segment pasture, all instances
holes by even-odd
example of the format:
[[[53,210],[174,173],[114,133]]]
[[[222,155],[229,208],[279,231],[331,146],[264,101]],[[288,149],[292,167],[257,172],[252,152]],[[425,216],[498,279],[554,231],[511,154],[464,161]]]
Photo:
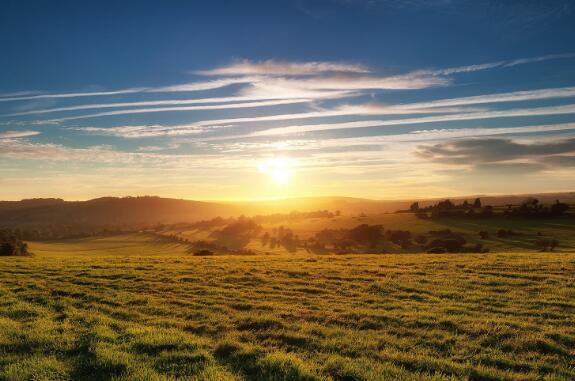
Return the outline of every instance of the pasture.
[[[476,254],[274,255],[197,257],[187,254],[183,245],[157,243],[140,234],[47,243],[31,243],[32,257],[0,257],[0,380],[337,380],[575,380],[575,252],[544,253],[526,252]]]

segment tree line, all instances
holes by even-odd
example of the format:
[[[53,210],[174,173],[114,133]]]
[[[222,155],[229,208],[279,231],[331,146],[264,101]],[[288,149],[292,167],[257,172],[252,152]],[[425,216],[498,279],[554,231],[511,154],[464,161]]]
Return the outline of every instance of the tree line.
[[[457,204],[448,199],[440,201],[434,204],[423,207],[417,202],[412,203],[409,210],[402,210],[398,213],[410,212],[414,213],[418,218],[427,219],[451,217],[468,218],[514,217],[521,218],[553,218],[565,216],[572,216],[567,213],[570,209],[569,205],[558,200],[554,203],[545,205],[535,198],[529,197],[524,200],[521,204],[517,205],[508,204],[503,207],[496,207],[489,205],[483,205],[480,198],[476,198],[472,204],[466,200],[459,204]]]

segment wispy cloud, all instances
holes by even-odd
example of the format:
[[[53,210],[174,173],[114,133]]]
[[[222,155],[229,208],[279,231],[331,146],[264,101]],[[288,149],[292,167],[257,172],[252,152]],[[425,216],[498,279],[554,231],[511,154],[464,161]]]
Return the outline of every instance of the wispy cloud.
[[[564,123],[553,125],[540,125],[516,127],[487,128],[483,127],[473,128],[433,129],[419,130],[407,133],[402,133],[374,136],[348,137],[335,137],[319,139],[300,138],[277,141],[242,141],[220,142],[200,142],[200,144],[208,144],[215,149],[223,151],[230,151],[238,152],[242,151],[251,152],[297,151],[335,149],[339,152],[343,149],[358,147],[371,147],[375,150],[379,151],[383,145],[394,143],[413,143],[434,141],[443,142],[448,140],[503,135],[513,135],[556,132],[562,131],[575,133],[575,123]]]
[[[171,126],[155,125],[135,125],[133,126],[123,126],[103,128],[101,127],[85,127],[71,128],[71,129],[95,135],[110,136],[120,137],[129,139],[168,136],[178,136],[198,134],[204,131],[201,127],[190,125]]]
[[[40,134],[41,133],[37,131],[33,131],[26,130],[22,131],[7,131],[1,132],[0,130],[0,139],[13,139],[27,137],[35,136]]]
[[[258,61],[240,60],[229,65],[213,69],[196,71],[193,73],[208,76],[263,75],[290,75],[288,76],[314,75],[326,73],[369,73],[371,70],[365,66],[357,64],[326,62],[293,62],[273,60]]]
[[[383,120],[356,121],[350,122],[298,125],[276,128],[257,131],[246,136],[267,136],[284,135],[308,132],[331,130],[363,128],[388,126],[456,121],[489,119],[498,118],[535,116],[540,115],[554,115],[575,113],[575,104],[569,104],[571,105],[504,110],[505,111],[494,111],[478,112],[414,118]]]
[[[528,101],[533,100],[551,99],[575,97],[575,87],[563,87],[561,88],[551,88],[534,90],[499,93],[448,99],[443,99],[427,102],[421,102],[410,104],[406,104],[399,106],[407,109],[411,108],[444,107],[480,104],[508,102]]]
[[[309,102],[309,99],[295,99],[289,99],[266,101],[225,104],[198,106],[163,107],[153,108],[128,109],[104,112],[54,119],[53,120],[58,122],[70,120],[75,120],[107,116],[152,113],[174,111],[193,111],[204,110],[227,109],[250,108],[284,105],[288,104],[303,103]]]
[[[282,99],[298,99],[285,96],[271,96],[259,97],[237,96],[231,97],[219,97],[178,100],[144,101],[89,104],[35,110],[9,114],[4,116],[19,116],[62,112],[86,110],[96,109],[119,108],[154,106],[185,105],[196,104],[219,104],[235,102],[243,102]],[[341,92],[325,92],[314,94],[318,98],[322,97],[327,99],[342,96]]]
[[[46,94],[32,95],[16,96],[0,98],[0,102],[12,101],[31,100],[43,99],[60,98],[74,98],[83,97],[102,96],[106,96],[128,94],[141,92],[147,90],[144,88],[134,88],[132,89],[127,89],[111,91],[87,92],[64,93],[56,94]]]
[[[373,76],[374,70],[363,65],[357,64],[330,62],[292,62],[271,60],[261,61],[240,60],[230,65],[214,69],[197,71],[194,73],[206,76],[218,76],[224,78],[158,87],[143,87],[103,91],[95,91],[64,93],[42,93],[27,91],[0,95],[0,102],[33,100],[109,96],[139,93],[156,93],[189,92],[212,90],[236,84],[248,84],[252,87],[245,90],[245,94],[272,94],[282,90],[288,93],[296,91],[325,89],[340,90],[395,89],[420,89],[435,86],[443,86],[452,83],[451,75],[489,69],[513,66],[556,59],[575,57],[575,54],[569,53],[487,63],[440,69],[419,70],[403,74],[388,76]]]

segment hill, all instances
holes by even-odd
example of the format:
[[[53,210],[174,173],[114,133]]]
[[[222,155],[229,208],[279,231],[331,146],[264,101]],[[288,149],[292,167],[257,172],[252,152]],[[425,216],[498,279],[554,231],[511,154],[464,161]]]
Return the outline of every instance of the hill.
[[[243,215],[249,216],[276,213],[286,213],[296,210],[302,212],[320,210],[338,211],[346,215],[388,213],[407,208],[414,201],[419,201],[421,206],[435,202],[439,199],[415,200],[375,200],[346,197],[332,197],[298,198],[264,201],[244,202],[223,202],[197,201],[147,196],[143,197],[106,197],[83,201],[65,201],[61,199],[32,199],[17,201],[0,201],[0,226],[10,227],[21,226],[38,226],[55,224],[93,226],[147,225],[161,223],[193,222],[218,217],[227,217]],[[495,205],[517,204],[528,196],[537,197],[544,203],[553,202],[557,199],[571,203],[575,203],[575,192],[525,195],[491,196],[481,197],[485,204]],[[452,198],[454,201],[473,200],[476,196]]]
[[[235,206],[215,203],[154,197],[127,197],[123,198],[105,197],[86,201],[49,201],[41,202],[37,199],[33,204],[26,200],[18,202],[6,202],[0,203],[0,225],[13,226],[60,224],[97,226],[130,225],[142,225],[160,223],[170,223],[184,221],[192,221],[222,216],[241,214],[242,210]]]

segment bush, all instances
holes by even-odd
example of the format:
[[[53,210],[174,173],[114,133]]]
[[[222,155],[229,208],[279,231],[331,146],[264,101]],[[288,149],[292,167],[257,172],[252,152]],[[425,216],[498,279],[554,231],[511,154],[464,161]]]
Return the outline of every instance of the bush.
[[[447,252],[447,250],[443,247],[433,247],[431,248],[430,248],[426,251],[427,253],[438,254],[442,254]]]
[[[0,241],[0,256],[23,256],[30,255],[27,244],[19,240],[15,239],[5,240],[4,242]]]
[[[438,238],[430,242],[427,246],[428,249],[437,249],[441,248],[446,252],[455,253],[463,251],[464,246],[466,242],[464,239],[448,238]]]
[[[480,231],[479,234],[480,238],[485,240],[489,238],[489,233],[486,231]]]
[[[558,242],[556,239],[548,238],[538,238],[535,242],[535,246],[538,250],[543,251],[552,251],[558,246]]]
[[[409,245],[411,237],[411,233],[409,231],[397,230],[388,230],[386,233],[386,238],[390,240],[392,242],[403,247],[405,247]]]
[[[510,229],[499,229],[497,232],[497,237],[502,238],[506,238],[511,236],[515,233]]]
[[[423,235],[419,235],[415,237],[415,242],[420,245],[424,245],[427,241],[427,237],[426,237]]]
[[[212,256],[216,254],[212,251],[205,249],[203,249],[201,250],[196,251],[192,254],[195,256]]]

